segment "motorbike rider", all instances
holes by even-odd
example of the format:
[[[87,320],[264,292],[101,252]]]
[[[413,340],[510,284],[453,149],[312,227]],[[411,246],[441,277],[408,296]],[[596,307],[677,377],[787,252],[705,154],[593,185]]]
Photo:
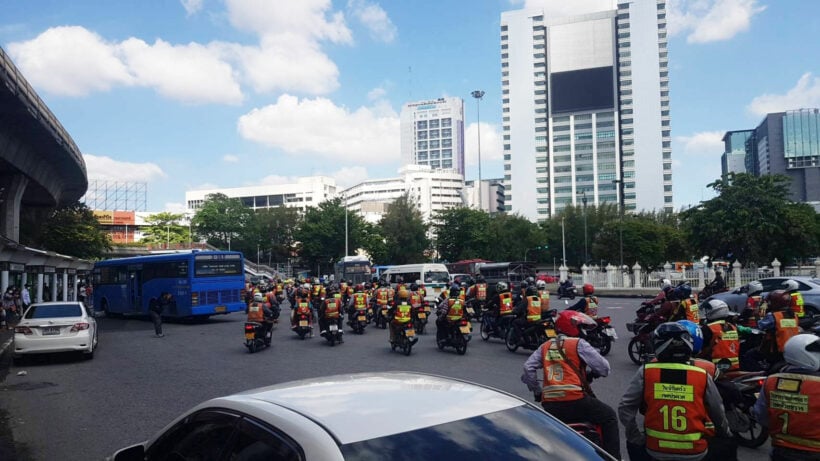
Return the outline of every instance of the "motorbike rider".
[[[496,291],[492,298],[487,303],[486,308],[492,317],[494,325],[499,326],[503,326],[503,323],[511,322],[514,317],[513,312],[513,306],[512,295],[509,290],[508,286],[506,282],[501,281],[496,284]]]
[[[258,293],[253,296],[252,302],[246,307],[247,321],[261,324],[263,328],[263,337],[266,345],[270,345],[270,335],[273,325],[273,313],[266,305],[264,296],[260,293]]]
[[[349,320],[348,323],[352,325],[352,321],[356,320],[357,310],[367,310],[368,302],[368,297],[364,287],[362,284],[355,285],[353,293],[348,301],[346,306]]]
[[[559,290],[559,296],[563,296],[567,294],[570,289],[574,287],[574,284],[572,279],[572,275],[568,274],[566,279],[560,282],[558,290]]]
[[[667,300],[661,306],[657,313],[669,321],[688,320],[696,323],[700,322],[699,307],[697,303],[691,295],[691,286],[687,283],[683,283],[672,289],[667,295]]]
[[[465,316],[464,302],[459,295],[459,285],[454,282],[449,291],[449,297],[443,300],[438,304],[436,312],[436,328],[437,326],[436,337],[437,343],[447,339],[450,322],[459,321]]]
[[[309,318],[309,322],[313,323],[313,313],[310,306],[310,285],[306,283],[296,290],[294,296],[294,300],[291,304],[291,324],[292,328],[296,328],[296,312],[300,309],[306,309]]]
[[[318,318],[319,327],[321,336],[325,335],[331,323],[335,323],[338,327],[340,334],[343,334],[342,327],[343,316],[342,315],[342,302],[341,297],[335,296],[338,292],[338,287],[334,285],[327,288],[327,296],[319,307]],[[339,342],[344,342],[340,337]]]
[[[704,346],[700,357],[710,360],[719,366],[728,362],[728,371],[739,369],[740,337],[751,333],[751,329],[743,326],[739,326],[735,324],[738,314],[731,311],[723,300],[711,299],[703,305],[706,317],[706,325],[701,327],[704,341]]]
[[[739,322],[756,329],[759,320],[765,316],[768,305],[762,298],[763,286],[761,282],[757,281],[752,281],[743,287],[741,291],[747,295],[746,307],[739,317]]]
[[[790,279],[783,282],[781,285],[784,289],[791,297],[791,310],[800,318],[804,317],[805,313],[803,296],[799,290],[799,283]]]
[[[641,303],[641,306],[656,306],[660,305],[665,302],[674,289],[671,280],[665,278],[661,280],[660,287],[660,292],[652,300]]]
[[[467,292],[467,302],[473,304],[478,313],[479,306],[486,304],[487,296],[488,287],[485,278],[480,273],[476,278],[474,283],[470,286]]]
[[[391,344],[395,342],[397,336],[407,323],[412,321],[412,316],[411,307],[409,303],[409,292],[406,287],[402,286],[395,292],[395,303],[388,309],[389,331],[389,340]]]
[[[536,281],[536,288],[538,292],[539,296],[542,300],[549,299],[549,292],[547,289],[547,285],[545,280],[540,279]]]
[[[565,423],[589,422],[601,426],[603,448],[616,459],[621,459],[618,421],[614,410],[596,398],[589,385],[589,380],[594,377],[606,377],[610,372],[610,366],[607,360],[585,340],[580,337],[582,328],[594,328],[596,324],[594,320],[583,314],[572,311],[563,311],[558,315],[555,324],[559,337],[550,339],[536,349],[525,362],[521,381],[527,385],[530,390],[540,395],[541,404],[546,411]],[[544,369],[543,390],[539,385],[537,378],[537,369]]]
[[[758,323],[758,329],[764,331],[766,335],[759,350],[765,360],[773,367],[783,362],[786,342],[792,337],[800,333],[797,314],[792,311],[792,296],[784,290],[773,290],[767,297],[768,313]]]
[[[597,296],[594,296],[594,286],[589,283],[585,283],[582,288],[583,293],[583,297],[573,305],[568,308],[570,310],[581,312],[589,316],[594,319],[598,317],[598,300]]]
[[[383,280],[378,282],[379,286],[375,289],[373,299],[372,297],[373,311],[374,309],[373,315],[374,317],[381,315],[382,308],[386,306],[390,307],[393,303],[393,291],[389,284]]]
[[[408,300],[414,313],[416,313],[423,308],[423,298],[420,296],[418,284],[414,282],[409,285],[409,296]]]
[[[803,461],[820,459],[820,337],[810,334],[800,334],[791,338],[786,342],[784,356],[788,365],[780,372],[766,378],[753,410],[759,423],[767,428],[772,441],[771,460]]]
[[[657,361],[643,365],[633,377],[618,407],[619,419],[625,427],[629,457],[633,460],[652,459],[661,461],[672,460],[698,461],[704,458],[708,451],[708,438],[715,436],[730,438],[731,434],[718,390],[713,380],[705,370],[690,363],[693,347],[693,340],[687,328],[675,322],[667,322],[658,326],[653,333],[653,343]],[[639,410],[644,416],[643,430],[639,427],[636,417]]]
[[[535,286],[528,286],[525,292],[525,296],[514,306],[513,313],[516,317],[512,322],[513,327],[518,335],[525,338],[530,334],[532,329],[539,324],[542,318],[540,300]]]

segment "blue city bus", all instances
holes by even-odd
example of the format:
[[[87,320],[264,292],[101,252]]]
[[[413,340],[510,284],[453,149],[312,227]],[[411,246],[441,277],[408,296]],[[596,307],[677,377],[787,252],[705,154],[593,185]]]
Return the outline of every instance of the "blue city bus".
[[[245,311],[244,297],[245,293],[244,262],[242,253],[226,251],[195,251],[188,253],[175,253],[106,260],[95,263],[93,274],[93,304],[95,310],[103,311],[108,315],[148,315],[149,300],[159,297],[164,292],[170,292],[174,302],[163,312],[163,316],[180,318],[199,317]]]
[[[364,256],[345,256],[336,263],[335,270],[334,279],[338,284],[343,280],[352,280],[353,284],[365,283],[371,280],[371,264],[369,259]]]

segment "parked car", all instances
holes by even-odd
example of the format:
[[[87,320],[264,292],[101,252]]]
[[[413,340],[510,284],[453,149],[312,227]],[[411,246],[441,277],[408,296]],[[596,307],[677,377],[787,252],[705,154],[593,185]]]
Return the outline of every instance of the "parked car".
[[[450,283],[457,282],[466,282],[473,277],[469,274],[457,273],[452,273],[450,274],[449,275]]]
[[[555,283],[559,282],[559,280],[560,276],[556,275],[546,274],[538,274],[536,278],[538,280],[542,280],[546,282],[547,283]]]
[[[182,459],[246,460],[261,459],[321,461],[386,459],[393,460],[445,459],[452,460],[551,460],[612,459],[609,455],[536,406],[515,396],[474,383],[427,374],[403,372],[383,372],[332,376],[285,383],[209,400],[187,411],[147,441],[118,451],[112,459],[116,461]]]
[[[782,283],[787,280],[795,280],[799,286],[799,290],[803,296],[806,315],[820,314],[820,279],[806,276],[781,276],[779,277],[773,277],[763,278],[759,280],[763,286],[764,290],[762,294],[764,298],[770,292],[778,289],[782,289]],[[746,293],[741,291],[743,287],[739,287],[732,290],[715,294],[707,298],[707,300],[716,299],[723,300],[735,312],[741,313],[746,306],[747,298]]]
[[[81,351],[85,359],[92,359],[98,343],[98,333],[96,321],[91,313],[82,302],[45,302],[31,305],[24,313],[20,321],[14,329],[13,348],[13,362],[18,365],[26,355],[74,351]]]

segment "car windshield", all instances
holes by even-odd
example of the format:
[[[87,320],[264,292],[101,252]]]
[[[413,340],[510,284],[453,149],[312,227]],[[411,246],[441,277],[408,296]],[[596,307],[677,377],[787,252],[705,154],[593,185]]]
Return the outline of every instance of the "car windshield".
[[[811,281],[811,282],[815,284],[820,285],[820,279],[816,278],[813,278],[809,280]]]
[[[428,459],[446,459],[450,461],[509,460],[551,460],[608,459],[593,445],[588,443],[577,434],[554,420],[543,412],[528,405],[518,407],[403,433],[342,445],[341,450],[345,460],[389,459],[393,461]]]
[[[425,275],[424,283],[445,283],[449,282],[449,274],[446,272],[426,272]]]
[[[76,304],[56,304],[54,305],[33,305],[27,312],[24,318],[28,319],[57,318],[66,317],[79,317],[83,314],[80,306]]]

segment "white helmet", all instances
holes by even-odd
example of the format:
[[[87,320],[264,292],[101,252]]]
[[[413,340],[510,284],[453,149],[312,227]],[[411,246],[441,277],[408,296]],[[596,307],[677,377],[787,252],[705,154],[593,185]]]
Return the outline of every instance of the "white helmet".
[[[536,286],[538,290],[542,290],[546,289],[546,285],[547,285],[545,281],[540,279],[536,281]]]
[[[796,291],[800,288],[797,282],[793,280],[789,279],[789,280],[784,281],[781,285],[784,289],[785,290],[789,292]]]
[[[749,296],[761,293],[764,289],[762,283],[758,281],[752,281],[746,285],[746,292]]]
[[[725,319],[738,314],[732,312],[726,302],[716,299],[711,299],[702,306],[706,313],[707,321],[711,322]]]
[[[260,293],[256,293],[255,295],[254,293],[253,300],[256,302],[261,302],[265,300],[264,295]]]
[[[311,289],[311,285],[308,283],[304,283],[302,286],[302,288],[309,290]]]
[[[810,334],[798,334],[787,341],[784,348],[784,358],[790,364],[795,366],[813,371],[820,371],[820,337]]]
[[[665,278],[661,280],[661,284],[660,286],[661,290],[665,290],[672,287],[672,283],[671,280]]]

